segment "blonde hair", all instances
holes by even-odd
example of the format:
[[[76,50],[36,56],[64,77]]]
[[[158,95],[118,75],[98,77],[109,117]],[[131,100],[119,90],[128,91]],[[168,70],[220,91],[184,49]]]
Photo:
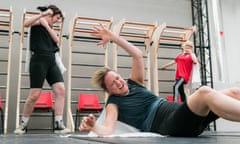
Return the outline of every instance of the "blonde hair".
[[[95,71],[92,77],[92,84],[99,87],[100,88],[105,89],[103,90],[107,90],[106,86],[104,82],[105,75],[110,71],[112,71],[112,69],[108,67],[104,67],[100,69],[96,71]]]
[[[187,45],[192,46],[190,47],[194,48],[193,42],[188,40],[187,41],[182,43],[182,47],[186,46]]]

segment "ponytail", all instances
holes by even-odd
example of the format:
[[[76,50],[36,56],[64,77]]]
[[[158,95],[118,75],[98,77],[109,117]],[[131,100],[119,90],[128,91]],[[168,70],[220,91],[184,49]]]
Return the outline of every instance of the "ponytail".
[[[53,5],[48,5],[50,6],[39,6],[36,8],[42,12],[46,11],[47,9],[51,9],[53,11],[53,15],[52,16],[59,14],[62,18],[63,16],[63,15],[61,11],[57,6]]]
[[[40,10],[42,12],[46,11],[48,8],[49,7],[43,6],[39,6],[38,5],[37,10]]]

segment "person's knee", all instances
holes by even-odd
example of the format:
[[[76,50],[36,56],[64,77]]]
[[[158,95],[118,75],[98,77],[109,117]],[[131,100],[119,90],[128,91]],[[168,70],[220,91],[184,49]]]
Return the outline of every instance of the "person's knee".
[[[236,87],[234,87],[230,89],[230,91],[232,94],[233,95],[240,95],[240,88]]]
[[[64,97],[65,93],[65,87],[61,86],[59,86],[55,91],[56,96],[59,96]]]
[[[40,93],[31,93],[33,94],[29,95],[26,101],[27,104],[34,104],[37,100],[39,97]]]
[[[213,89],[207,86],[203,86],[198,89],[199,96],[203,97],[209,95],[212,91],[213,93]]]

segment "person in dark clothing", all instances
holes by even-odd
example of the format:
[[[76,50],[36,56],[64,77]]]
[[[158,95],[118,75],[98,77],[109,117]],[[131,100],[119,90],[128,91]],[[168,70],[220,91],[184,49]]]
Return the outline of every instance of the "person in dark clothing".
[[[59,38],[57,34],[53,29],[53,24],[59,21],[63,16],[61,10],[57,6],[53,5],[49,5],[48,7],[37,7],[41,12],[37,15],[33,16],[25,21],[24,26],[27,27],[31,26],[30,33],[30,49],[33,54],[30,61],[30,88],[29,95],[24,105],[23,111],[20,124],[18,128],[13,132],[16,134],[22,134],[26,133],[27,124],[34,107],[35,103],[39,97],[43,86],[45,78],[51,87],[55,95],[56,95],[55,100],[55,124],[54,133],[68,133],[71,131],[65,127],[63,123],[63,118],[65,90],[64,82],[62,74],[56,62],[55,57],[55,53],[59,51],[58,45],[59,41]]]

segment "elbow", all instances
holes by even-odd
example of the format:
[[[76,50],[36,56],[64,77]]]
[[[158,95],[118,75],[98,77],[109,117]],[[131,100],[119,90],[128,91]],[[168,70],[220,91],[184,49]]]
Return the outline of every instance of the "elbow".
[[[23,26],[27,28],[30,26],[28,23],[24,23],[24,25]]]
[[[109,136],[113,134],[114,130],[106,130],[99,133],[96,133],[97,135],[102,137],[107,136]]]
[[[59,44],[60,41],[58,37],[56,37],[53,39],[56,44]]]
[[[196,61],[193,61],[193,64],[197,64],[198,63],[197,59]]]
[[[131,55],[133,59],[138,61],[139,60],[143,59],[143,52],[141,50],[137,49],[134,51],[133,51]]]
[[[113,134],[115,129],[114,127],[109,127],[106,129],[105,130],[102,134],[104,134],[101,136],[108,136]]]
[[[138,58],[142,58],[143,56],[143,52],[140,50],[139,49],[137,53],[136,51],[136,55]]]
[[[58,44],[60,43],[60,38],[56,35],[54,34],[52,37],[55,43]]]
[[[108,136],[109,136],[113,134],[112,132],[107,132],[103,133],[97,135],[101,137]]]
[[[111,125],[96,125],[90,130],[93,132],[97,135],[100,136],[108,136],[113,134],[115,129],[115,127]]]
[[[59,39],[56,39],[55,42],[57,44],[59,44]]]

